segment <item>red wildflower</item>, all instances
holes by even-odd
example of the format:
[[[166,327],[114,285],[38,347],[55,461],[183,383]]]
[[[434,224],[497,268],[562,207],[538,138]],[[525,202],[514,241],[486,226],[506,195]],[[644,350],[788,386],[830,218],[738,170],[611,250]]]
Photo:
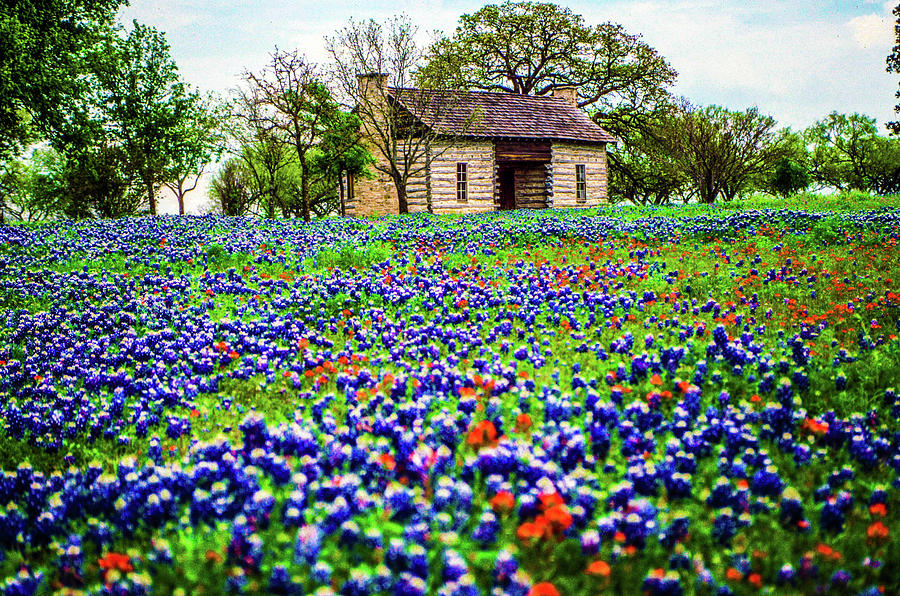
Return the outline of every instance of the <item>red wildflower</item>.
[[[517,537],[522,541],[528,543],[533,540],[542,538],[548,533],[548,528],[541,515],[539,518],[533,522],[525,522],[521,524],[517,530]]]
[[[379,463],[386,469],[389,471],[393,471],[396,467],[396,463],[394,458],[391,454],[387,453],[382,453],[378,458]]]
[[[466,440],[467,444],[477,449],[481,449],[483,447],[496,445],[497,437],[497,432],[495,427],[491,421],[487,420],[483,420],[475,425],[469,432]]]
[[[565,505],[557,505],[552,507],[551,507],[544,513],[544,517],[551,526],[555,533],[561,533],[568,529],[572,524],[572,517]]]
[[[833,549],[829,546],[823,543],[819,543],[816,548],[817,552],[822,555],[828,558],[835,560],[839,560],[842,558],[842,554],[838,551]]]
[[[560,596],[559,592],[551,582],[542,582],[533,586],[528,593],[528,596]]]
[[[515,498],[509,491],[499,491],[490,501],[490,505],[496,513],[507,513],[513,509],[515,505]]]
[[[731,566],[726,572],[726,579],[733,581],[738,581],[743,578],[743,574],[737,569]]]
[[[611,573],[611,568],[609,564],[602,560],[598,560],[591,563],[586,569],[585,573],[589,575],[594,575],[604,577],[608,577]]]
[[[829,429],[828,423],[823,422],[810,418],[806,418],[803,422],[801,426],[802,429],[818,436],[826,434]]]
[[[516,432],[524,433],[529,431],[532,426],[532,421],[528,413],[522,413],[517,416],[515,428]]]
[[[882,517],[886,516],[887,511],[886,510],[886,505],[883,503],[875,503],[870,506],[869,509],[871,515]]]
[[[867,529],[867,535],[869,539],[878,542],[885,540],[889,537],[889,528],[883,522],[879,520],[870,525]]]
[[[552,507],[564,505],[564,502],[562,498],[558,493],[554,492],[555,493],[542,493],[539,498],[541,502],[540,508],[543,512]]]
[[[224,559],[220,554],[215,551],[211,550],[206,550],[205,557],[207,561],[215,563],[221,563]]]
[[[114,569],[126,573],[133,571],[133,567],[130,562],[130,558],[124,554],[111,552],[97,560],[101,569],[107,570]]]

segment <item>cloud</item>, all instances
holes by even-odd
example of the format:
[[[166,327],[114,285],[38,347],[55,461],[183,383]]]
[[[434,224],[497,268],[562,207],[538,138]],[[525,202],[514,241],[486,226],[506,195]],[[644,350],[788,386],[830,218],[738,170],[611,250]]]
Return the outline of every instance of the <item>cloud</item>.
[[[591,23],[611,21],[623,24],[630,33],[638,33],[680,72],[675,92],[703,105],[714,103],[740,110],[754,105],[777,118],[781,124],[803,128],[833,110],[866,113],[883,121],[891,119],[897,77],[884,73],[884,60],[894,42],[892,9],[897,0],[842,1],[800,0],[739,3],[719,0],[569,0],[568,6]],[[381,20],[405,11],[425,36],[436,28],[452,34],[461,14],[477,11],[485,2],[481,0],[339,0],[325,4],[319,0],[298,0],[289,3],[278,0],[135,0],[123,13],[125,23],[133,17],[166,31],[175,58],[189,83],[224,92],[237,84],[241,70],[262,68],[275,46],[285,50],[298,49],[315,63],[328,62],[323,37],[333,35],[349,18]]]
[[[893,22],[889,17],[873,13],[866,15],[861,15],[848,20],[847,25],[851,31],[854,40],[861,49],[876,48],[889,51],[894,42]]]
[[[152,2],[143,2],[137,1],[125,7],[120,16],[120,22],[129,23],[133,20],[152,25],[159,23],[164,23],[164,31],[169,32],[195,26],[203,20],[204,10],[201,2],[193,2],[177,0],[156,0]]]
[[[883,121],[888,119],[896,82],[884,73],[884,57],[891,46],[884,41],[893,34],[886,15],[853,15],[860,10],[822,8],[823,3],[807,0],[788,3],[738,4],[709,0],[621,1],[602,7],[583,5],[584,15],[591,22],[610,20],[622,23],[629,32],[642,34],[645,41],[669,61],[679,74],[675,92],[700,105],[715,103],[734,109],[744,109],[753,105],[777,118],[781,125],[803,128],[832,111],[866,113]]]

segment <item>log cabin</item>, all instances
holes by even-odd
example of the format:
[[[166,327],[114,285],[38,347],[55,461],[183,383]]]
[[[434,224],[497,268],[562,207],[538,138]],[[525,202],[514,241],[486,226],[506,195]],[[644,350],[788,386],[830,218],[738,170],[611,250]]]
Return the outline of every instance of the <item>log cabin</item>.
[[[575,87],[557,88],[548,96],[530,96],[508,93],[455,91],[445,92],[386,87],[384,75],[371,74],[358,76],[363,93],[378,93],[406,118],[423,128],[438,120],[433,113],[441,108],[439,95],[452,98],[453,105],[440,116],[437,133],[429,135],[428,157],[406,185],[408,212],[455,213],[476,213],[496,210],[591,207],[607,202],[607,144],[616,142],[615,138],[596,124],[577,105],[577,96]],[[390,177],[372,167],[375,178],[356,177],[347,179],[346,215],[356,217],[395,214],[399,212],[398,193]],[[373,147],[372,154],[384,165],[388,161]],[[364,139],[368,131],[363,118]]]

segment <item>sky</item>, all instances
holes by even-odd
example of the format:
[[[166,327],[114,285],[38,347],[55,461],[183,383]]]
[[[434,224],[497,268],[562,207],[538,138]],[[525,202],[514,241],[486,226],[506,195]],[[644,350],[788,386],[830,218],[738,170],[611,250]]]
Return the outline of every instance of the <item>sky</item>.
[[[698,105],[716,104],[739,110],[754,107],[794,130],[805,128],[834,110],[843,113],[857,112],[876,118],[881,129],[893,116],[898,75],[885,73],[885,59],[894,44],[892,9],[898,0],[742,0],[631,0],[597,1],[578,0],[558,3],[583,16],[588,25],[610,21],[621,24],[629,34],[639,34],[679,72],[673,92]],[[451,35],[461,14],[473,13],[489,2],[441,0],[372,0],[366,1],[322,0],[131,0],[118,17],[126,26],[134,19],[164,31],[184,80],[198,89],[226,95],[240,83],[240,73],[262,69],[273,49],[298,50],[314,63],[326,63],[325,40],[352,19],[382,19],[405,12],[418,27],[426,42],[436,29]],[[204,187],[188,196],[195,212],[204,200]],[[166,201],[162,209],[170,210],[175,201]]]

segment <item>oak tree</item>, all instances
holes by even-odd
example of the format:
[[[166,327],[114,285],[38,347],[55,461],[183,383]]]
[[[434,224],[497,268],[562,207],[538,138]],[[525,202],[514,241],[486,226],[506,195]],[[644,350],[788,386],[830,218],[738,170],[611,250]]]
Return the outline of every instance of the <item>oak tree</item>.
[[[610,22],[592,25],[569,9],[547,2],[507,2],[502,4],[488,5],[471,14],[462,15],[453,36],[439,38],[431,47],[427,65],[419,74],[421,79],[452,88],[505,92],[529,95],[545,95],[560,87],[577,87],[577,104],[595,113],[601,126],[612,116],[623,117],[634,111],[643,112],[648,105],[655,105],[668,98],[668,87],[674,83],[677,73],[667,61],[637,35],[628,33],[621,25]]]
[[[785,146],[776,129],[774,119],[761,113],[754,107],[743,112],[733,111],[719,106],[695,107],[685,101],[664,123],[658,138],[680,172],[687,178],[691,191],[695,193],[701,203],[713,203],[720,197],[731,200],[752,188],[754,180],[770,170],[785,155]]]

